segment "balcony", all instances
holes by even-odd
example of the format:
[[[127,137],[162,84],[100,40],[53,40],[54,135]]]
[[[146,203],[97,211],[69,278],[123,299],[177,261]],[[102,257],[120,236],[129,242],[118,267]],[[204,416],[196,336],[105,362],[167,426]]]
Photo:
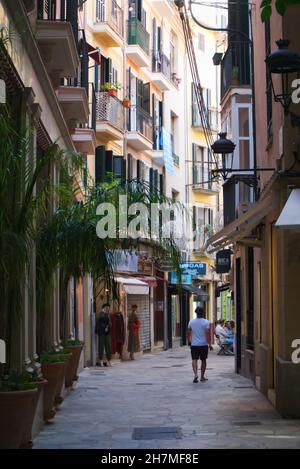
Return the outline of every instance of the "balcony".
[[[106,143],[109,141],[115,141],[123,139],[124,129],[124,109],[121,101],[116,97],[110,96],[108,92],[98,92],[96,96],[96,132],[98,136],[102,143]]]
[[[91,155],[95,154],[96,144],[96,96],[93,83],[89,83],[88,91],[89,103],[89,122],[86,124],[82,124],[76,128],[72,136],[72,139],[75,145],[76,150],[81,153]]]
[[[95,35],[104,42],[106,46],[113,47],[119,47],[123,45],[124,31],[123,22],[124,14],[122,8],[118,4],[116,0],[96,0],[96,16],[92,28]]]
[[[129,112],[127,128],[128,129],[127,140],[128,144],[133,148],[138,151],[147,150],[151,150],[153,146],[152,117],[143,109],[138,106],[132,106]]]
[[[158,11],[162,18],[163,17],[168,18],[174,15],[174,10],[172,4],[175,2],[168,0],[151,0],[151,5]]]
[[[76,31],[77,6],[65,0],[59,2],[52,1],[51,6],[47,0],[38,0],[38,13],[36,25],[36,39],[47,70],[54,84],[57,85],[62,77],[75,77],[79,63],[79,59],[77,47],[78,33],[78,25]]]
[[[149,44],[150,36],[143,25],[138,19],[132,19],[127,22],[127,44],[126,52],[128,57],[136,66],[141,67],[150,67]]]
[[[213,109],[209,109],[207,112],[207,122],[209,123],[211,130],[217,132],[218,130],[218,113],[217,111]],[[196,129],[200,128],[199,129],[203,130],[203,126],[202,123],[198,109],[198,107],[194,106],[192,108],[192,127]]]
[[[161,51],[155,50],[157,51],[152,51],[152,81],[155,86],[162,92],[172,90],[172,81],[171,66],[170,61]]]
[[[89,116],[88,100],[86,90],[85,88],[76,86],[60,86],[57,91],[57,98],[60,104],[64,117],[71,132],[74,130],[77,124],[85,124],[88,122]]]
[[[249,87],[251,83],[250,74],[250,45],[248,42],[238,41],[231,41],[228,46],[221,63],[221,100],[231,87],[237,88],[238,87],[245,86]]]

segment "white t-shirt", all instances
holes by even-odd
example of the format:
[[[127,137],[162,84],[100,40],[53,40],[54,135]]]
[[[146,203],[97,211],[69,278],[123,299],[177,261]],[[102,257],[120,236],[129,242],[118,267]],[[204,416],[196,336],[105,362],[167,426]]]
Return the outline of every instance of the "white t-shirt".
[[[192,340],[191,345],[194,346],[204,346],[208,345],[207,339],[206,336],[206,331],[210,329],[210,324],[208,320],[203,318],[195,318],[190,321],[188,325],[188,328],[192,330]]]
[[[215,334],[219,336],[221,342],[222,342],[227,338],[227,334],[224,328],[219,324],[217,326],[216,325]]]

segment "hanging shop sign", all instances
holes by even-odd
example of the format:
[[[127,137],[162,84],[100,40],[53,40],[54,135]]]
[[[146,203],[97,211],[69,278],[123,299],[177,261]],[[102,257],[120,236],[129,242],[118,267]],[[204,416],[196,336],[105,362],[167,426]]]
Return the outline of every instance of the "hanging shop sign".
[[[192,277],[199,276],[205,276],[207,271],[207,264],[205,263],[194,262],[190,262],[188,263],[184,263],[180,264],[180,267],[183,275],[191,275]]]
[[[115,271],[122,272],[138,272],[138,256],[135,252],[131,252],[127,250],[115,250],[112,252],[113,260],[113,266]]]
[[[155,265],[157,269],[163,272],[172,272],[174,269],[174,265],[173,261],[169,258],[164,258],[157,260]]]
[[[229,248],[225,250],[219,251],[216,256],[216,273],[220,273],[220,274],[224,273],[228,273],[231,269],[231,256],[232,252]]]
[[[193,281],[193,276],[189,274],[182,274],[181,277],[181,283],[184,285],[192,285]],[[176,272],[171,272],[169,275],[169,283],[174,284],[179,284],[179,278]]]

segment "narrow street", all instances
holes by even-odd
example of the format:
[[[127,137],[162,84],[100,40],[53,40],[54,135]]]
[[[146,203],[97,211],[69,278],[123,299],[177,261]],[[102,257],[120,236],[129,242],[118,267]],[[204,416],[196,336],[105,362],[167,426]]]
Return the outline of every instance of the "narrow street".
[[[263,395],[256,390],[250,381],[234,373],[234,361],[233,357],[218,357],[216,348],[209,356],[207,376],[208,382],[193,384],[189,348],[184,348],[146,355],[132,362],[114,363],[112,368],[95,368],[87,369],[80,374],[80,379],[76,387],[65,400],[53,423],[47,425],[34,441],[34,448],[63,448],[120,449],[174,448],[178,449],[240,448],[300,448],[300,420],[282,420]],[[152,428],[152,430],[138,430],[134,429]]]

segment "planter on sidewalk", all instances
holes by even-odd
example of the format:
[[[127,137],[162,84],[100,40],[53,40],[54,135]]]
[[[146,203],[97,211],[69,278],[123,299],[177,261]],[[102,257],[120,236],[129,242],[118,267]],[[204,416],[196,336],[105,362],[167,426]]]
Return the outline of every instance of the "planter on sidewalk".
[[[62,390],[64,385],[68,387],[66,383],[71,383],[70,386],[72,385],[73,381],[73,360],[74,360],[72,350],[65,349],[60,352],[54,352],[50,354],[53,356],[59,357],[64,360],[65,364],[65,368],[61,372],[59,377],[57,391],[54,402],[56,406],[61,404],[63,401]]]
[[[48,383],[45,387],[44,398],[44,420],[47,421],[53,419],[56,413],[56,409],[54,408],[55,398],[60,390],[61,390],[60,385],[61,387],[65,374],[65,360],[61,357],[48,355],[41,358],[42,364],[42,372],[43,376],[47,379]]]
[[[72,367],[72,382],[66,380],[66,387],[70,387],[72,385],[73,381],[77,381],[78,377],[77,373],[79,365],[81,353],[83,348],[83,342],[79,341],[67,341],[63,343],[65,350],[70,350],[72,353],[71,365]]]
[[[44,379],[44,380],[33,383],[36,387],[38,391],[36,394],[35,399],[36,402],[33,403],[35,410],[35,411],[31,413],[31,419],[28,419],[27,424],[28,422],[28,424],[24,430],[22,441],[20,445],[20,449],[30,449],[33,447],[32,434],[32,429],[33,423],[35,416],[35,414],[40,396],[43,390],[47,384],[47,380]]]
[[[33,421],[36,411],[38,400],[38,393],[37,384],[33,382],[30,374],[25,370],[20,373],[14,371],[0,379],[0,449],[15,449],[19,448],[23,441],[25,435],[30,435]]]

